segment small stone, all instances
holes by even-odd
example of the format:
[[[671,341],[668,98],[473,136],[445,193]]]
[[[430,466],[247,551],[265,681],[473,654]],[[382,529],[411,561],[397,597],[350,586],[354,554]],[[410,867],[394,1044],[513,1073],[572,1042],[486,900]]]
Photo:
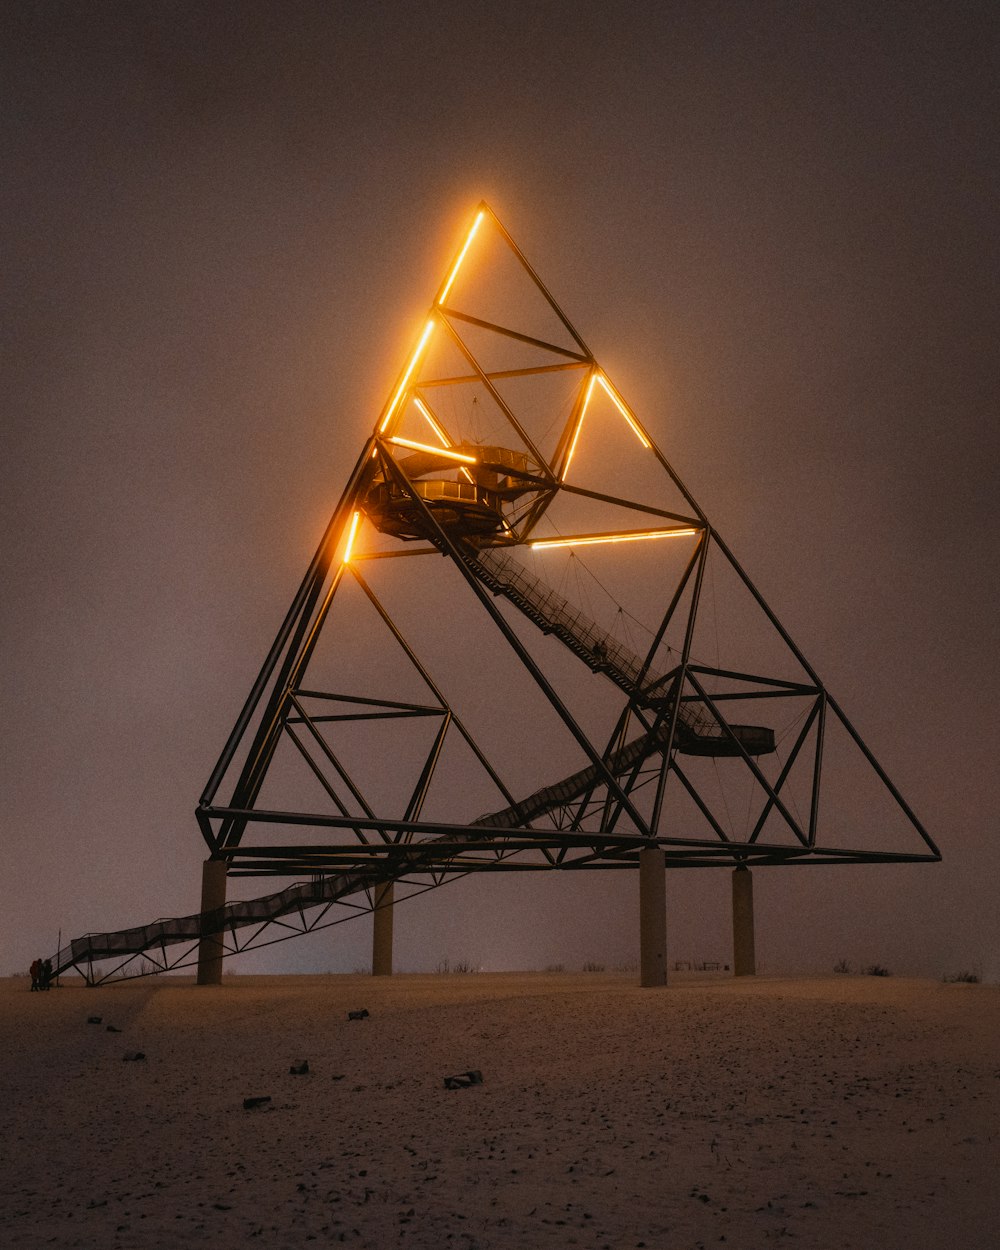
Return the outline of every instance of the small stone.
[[[444,1087],[447,1089],[456,1089],[467,1088],[474,1085],[479,1085],[484,1083],[481,1070],[468,1070],[468,1071],[444,1078]]]

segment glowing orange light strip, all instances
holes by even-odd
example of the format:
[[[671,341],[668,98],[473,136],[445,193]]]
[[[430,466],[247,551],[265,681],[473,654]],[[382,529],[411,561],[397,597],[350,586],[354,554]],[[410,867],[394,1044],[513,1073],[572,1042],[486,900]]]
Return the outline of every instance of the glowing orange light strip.
[[[610,384],[603,374],[598,374],[597,378],[606,392],[618,409],[644,447],[649,449],[651,444],[622,400]]]
[[[429,453],[437,457],[443,457],[467,464],[477,464],[478,460],[475,456],[459,453],[446,448],[435,447],[398,436],[392,436],[387,440],[392,444],[415,450]]]
[[[482,209],[477,215],[464,244],[441,293],[436,302],[439,306],[443,304],[453,284],[470,246],[485,214]]]
[[[360,511],[354,511],[341,563],[345,564],[349,562],[354,541],[360,520],[361,516]]]
[[[407,388],[411,376],[416,366],[434,327],[434,320],[428,320],[420,340],[411,358],[401,383],[394,396],[387,413],[379,429],[380,434],[385,432]]]
[[[450,446],[450,441],[440,425],[436,420],[427,406],[419,396],[414,396],[414,403],[444,447]]]
[[[594,387],[599,375],[595,373],[591,376],[580,414],[567,456],[561,477],[561,480],[565,481],[574,453]]]
[[[607,543],[617,543],[670,537],[693,536],[700,532],[694,528],[677,528],[675,529],[648,531],[629,531],[617,533],[587,535],[574,538],[547,539],[535,540],[528,544],[533,549],[551,548],[581,545],[593,545]]]

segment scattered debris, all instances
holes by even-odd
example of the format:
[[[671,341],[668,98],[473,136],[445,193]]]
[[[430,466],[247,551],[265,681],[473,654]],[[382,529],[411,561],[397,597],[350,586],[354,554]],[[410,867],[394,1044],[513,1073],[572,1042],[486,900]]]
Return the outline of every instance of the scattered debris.
[[[243,1110],[249,1110],[254,1109],[268,1104],[272,1101],[271,1096],[252,1096],[243,1099]]]
[[[122,1030],[113,1025],[110,1024],[106,1026],[106,1031],[110,1033],[121,1033]]]
[[[90,1016],[86,1019],[88,1024],[96,1024],[98,1025],[102,1023],[102,1016]]]
[[[289,1074],[296,1075],[300,1075],[309,1074],[309,1065],[308,1060],[302,1060],[300,1063],[291,1065],[289,1069]]]
[[[347,1016],[348,1020],[360,1020],[368,1018],[370,1014],[366,1008],[354,1011],[348,1011]]]
[[[458,1089],[467,1088],[474,1085],[484,1084],[481,1070],[469,1070],[465,1072],[444,1078],[444,1087],[447,1089]]]
[[[123,1061],[144,1061],[146,1057],[144,1052],[140,1051],[126,1051],[123,1057]]]

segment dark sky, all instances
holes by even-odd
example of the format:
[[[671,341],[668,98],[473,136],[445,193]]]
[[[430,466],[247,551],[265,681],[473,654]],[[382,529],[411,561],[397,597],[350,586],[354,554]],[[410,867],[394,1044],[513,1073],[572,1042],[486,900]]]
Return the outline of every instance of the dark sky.
[[[998,20],[994,4],[431,3],[54,3],[5,6],[0,34],[0,184],[4,221],[3,435],[4,871],[0,972],[16,972],[64,938],[195,910],[204,848],[192,814],[205,780],[478,199],[491,203],[942,847],[942,866],[758,872],[758,946],[766,970],[829,968],[839,956],[933,975],[1000,963],[995,905],[997,817],[997,399]],[[467,881],[399,909],[396,962],[418,970],[449,956],[497,967],[634,959],[634,880],[622,874],[569,881],[559,876]],[[670,878],[672,957],[727,956],[725,872]],[[243,963],[246,968],[350,970],[368,959],[365,920]]]

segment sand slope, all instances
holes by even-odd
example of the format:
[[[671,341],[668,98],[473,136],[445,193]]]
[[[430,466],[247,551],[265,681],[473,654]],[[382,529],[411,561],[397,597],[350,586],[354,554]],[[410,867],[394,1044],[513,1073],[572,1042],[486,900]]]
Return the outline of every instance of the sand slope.
[[[374,1247],[771,1247],[993,1250],[1000,1242],[1000,989],[858,976],[805,980],[680,979],[667,991],[640,990],[629,975],[464,976],[235,978],[219,990],[161,978],[90,991],[77,984],[31,995],[24,980],[0,982],[4,1096],[0,1100],[0,1244],[14,1247],[303,1246],[311,1242]],[[483,1086],[446,1092],[442,1077],[469,1067],[483,1070]],[[243,1098],[270,1094],[269,1108],[246,1112]],[[310,1075],[292,1076],[288,1067],[308,1058]],[[371,1017],[350,1023],[346,1011],[363,1006]],[[123,1062],[132,1049],[146,1052],[144,1062]]]

